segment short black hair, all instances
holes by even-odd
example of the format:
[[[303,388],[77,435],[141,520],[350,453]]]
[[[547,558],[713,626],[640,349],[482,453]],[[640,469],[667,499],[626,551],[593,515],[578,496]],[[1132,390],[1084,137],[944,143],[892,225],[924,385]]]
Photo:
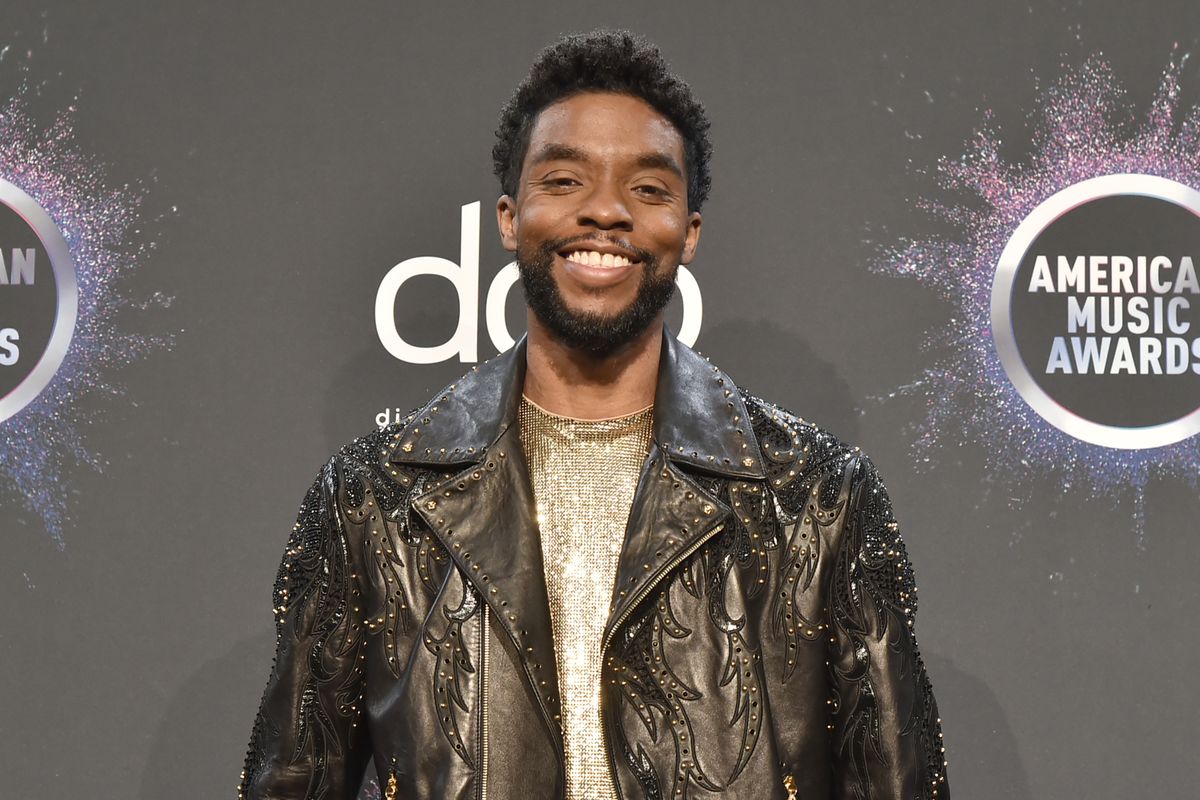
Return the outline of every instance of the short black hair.
[[[689,211],[698,211],[710,190],[709,161],[712,149],[708,136],[709,124],[703,105],[695,98],[689,85],[673,72],[656,46],[640,36],[621,30],[598,30],[583,34],[570,35],[543,49],[501,112],[493,153],[494,170],[504,193],[516,197],[521,167],[528,149],[530,132],[538,114],[549,105],[576,94],[587,92],[615,92],[639,97],[669,120],[682,136],[685,148]]]

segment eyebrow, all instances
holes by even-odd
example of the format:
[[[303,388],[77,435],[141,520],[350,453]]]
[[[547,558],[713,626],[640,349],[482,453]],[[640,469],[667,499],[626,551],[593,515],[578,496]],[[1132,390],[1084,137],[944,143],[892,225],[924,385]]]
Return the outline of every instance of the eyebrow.
[[[531,158],[530,165],[535,165],[551,161],[563,160],[587,163],[592,160],[585,151],[567,144],[550,142],[544,145],[537,150]],[[680,178],[684,178],[683,170],[676,160],[668,154],[659,152],[645,152],[635,157],[635,163],[639,168],[658,169],[663,169],[673,173]]]
[[[656,152],[650,152],[639,155],[636,160],[636,164],[640,167],[652,169],[663,169],[671,172],[680,178],[684,178],[683,170],[674,158],[664,153]]]
[[[562,160],[586,162],[591,161],[584,151],[569,145],[552,142],[542,146],[531,158],[530,164],[534,165],[550,161]]]

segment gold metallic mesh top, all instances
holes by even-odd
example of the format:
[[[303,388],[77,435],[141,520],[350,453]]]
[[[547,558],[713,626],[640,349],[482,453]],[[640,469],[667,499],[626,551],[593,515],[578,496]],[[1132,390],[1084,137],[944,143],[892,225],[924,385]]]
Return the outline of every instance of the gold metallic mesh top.
[[[520,435],[526,454],[537,511],[553,635],[558,664],[565,757],[567,800],[610,800],[615,797],[600,721],[601,639],[609,613],[614,581],[630,507],[652,434],[653,407],[620,418],[586,421],[553,415],[523,398],[519,412]]]

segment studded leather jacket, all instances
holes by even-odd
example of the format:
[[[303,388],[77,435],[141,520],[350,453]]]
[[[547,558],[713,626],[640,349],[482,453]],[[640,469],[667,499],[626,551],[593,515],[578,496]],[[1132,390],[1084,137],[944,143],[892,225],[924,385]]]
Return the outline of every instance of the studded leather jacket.
[[[884,486],[870,458],[825,431],[745,392],[668,332],[664,337],[652,442],[633,501],[602,645],[602,724],[617,789],[622,798],[920,798],[949,798],[938,710],[914,639],[915,583]],[[324,465],[303,502],[274,586],[277,655],[253,731],[238,796],[246,798],[352,800],[372,756],[384,798],[561,799],[564,781],[556,663],[533,500],[516,422],[525,366],[523,342],[447,388],[407,419],[350,443]]]

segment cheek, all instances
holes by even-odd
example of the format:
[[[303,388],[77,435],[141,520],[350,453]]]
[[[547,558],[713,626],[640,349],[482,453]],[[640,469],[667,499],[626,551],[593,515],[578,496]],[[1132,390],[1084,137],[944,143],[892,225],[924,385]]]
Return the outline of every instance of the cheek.
[[[674,255],[680,254],[686,245],[688,226],[686,218],[682,218],[677,214],[673,213],[668,215],[665,214],[655,220],[653,225],[650,229],[657,247],[660,251]]]
[[[517,229],[520,237],[524,239],[533,238],[539,239],[552,238],[557,234],[553,233],[560,228],[564,218],[568,216],[560,203],[547,202],[541,198],[530,198],[519,208],[519,225]]]

